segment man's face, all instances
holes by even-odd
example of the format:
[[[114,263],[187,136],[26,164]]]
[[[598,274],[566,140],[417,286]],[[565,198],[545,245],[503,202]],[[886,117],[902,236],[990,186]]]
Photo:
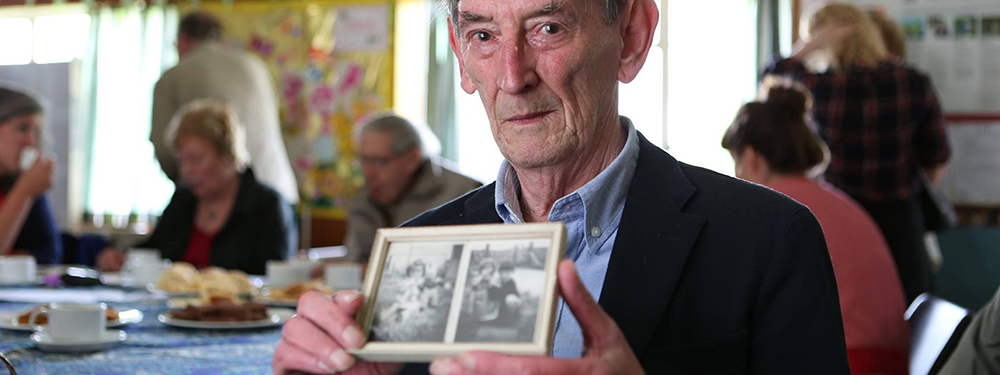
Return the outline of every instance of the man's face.
[[[178,57],[182,58],[195,47],[196,42],[182,33],[178,33],[176,41],[176,45],[178,54]]]
[[[398,200],[409,186],[412,179],[421,162],[419,150],[415,147],[400,154],[393,153],[391,147],[392,140],[390,135],[379,131],[365,131],[360,135],[358,147],[359,158],[367,192],[374,202],[381,206],[387,206]]]
[[[502,269],[500,272],[500,277],[501,281],[506,282],[511,280],[513,271],[512,270]]]
[[[617,91],[618,73],[623,43],[620,24],[606,24],[599,1],[593,0],[461,0],[458,5],[458,33],[452,36],[452,47],[460,62],[463,89],[470,94],[478,91],[490,120],[494,137],[502,153],[515,167],[534,168],[554,165],[591,150],[594,145],[598,125],[606,123],[617,123]]]

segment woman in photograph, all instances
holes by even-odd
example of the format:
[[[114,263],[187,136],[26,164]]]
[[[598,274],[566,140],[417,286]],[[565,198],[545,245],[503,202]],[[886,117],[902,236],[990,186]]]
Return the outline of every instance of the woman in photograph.
[[[199,269],[211,266],[242,271],[253,275],[264,275],[267,261],[287,259],[294,255],[297,237],[291,206],[273,189],[258,182],[250,168],[241,127],[235,115],[227,104],[207,100],[194,102],[183,108],[168,134],[179,167],[181,182],[151,236],[136,247],[160,249],[163,258],[190,263]],[[98,264],[105,269],[121,267],[121,255],[105,250],[98,259]]]
[[[44,193],[52,186],[54,165],[52,160],[40,155],[38,149],[43,120],[43,108],[36,99],[25,93],[7,88],[0,88],[0,256],[17,255],[32,255],[39,264],[52,264],[62,262],[62,245],[50,207]],[[22,159],[31,154],[37,155],[34,160],[22,171]]]

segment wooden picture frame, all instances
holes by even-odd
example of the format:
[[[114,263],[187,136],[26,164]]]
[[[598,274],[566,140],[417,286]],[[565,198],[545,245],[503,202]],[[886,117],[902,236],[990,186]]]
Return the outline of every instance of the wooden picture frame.
[[[561,223],[534,223],[510,225],[502,224],[381,229],[377,232],[364,283],[365,304],[357,319],[368,339],[364,346],[350,352],[362,360],[380,362],[429,362],[438,357],[455,356],[470,350],[485,350],[517,355],[548,355],[551,351],[558,293],[556,285],[557,266],[565,251],[565,226]]]

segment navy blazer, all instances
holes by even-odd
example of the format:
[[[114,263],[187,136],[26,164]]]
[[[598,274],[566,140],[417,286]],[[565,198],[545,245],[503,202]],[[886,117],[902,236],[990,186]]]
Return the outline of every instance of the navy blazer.
[[[833,269],[820,226],[806,207],[770,189],[681,163],[640,135],[640,150],[637,169],[631,182],[599,303],[617,323],[647,373],[692,374],[849,374],[841,315]],[[404,226],[448,225],[502,222],[495,210],[493,183],[415,218]],[[427,373],[427,364],[407,365],[403,373]]]

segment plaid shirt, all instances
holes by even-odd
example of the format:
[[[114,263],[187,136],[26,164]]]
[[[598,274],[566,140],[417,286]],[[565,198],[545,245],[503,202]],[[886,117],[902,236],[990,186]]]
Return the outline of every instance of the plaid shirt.
[[[831,150],[831,160],[825,175],[828,182],[860,200],[871,201],[905,200],[919,188],[918,174],[922,168],[934,167],[947,161],[950,155],[940,104],[928,77],[900,63],[885,63],[873,69],[852,69],[841,72],[811,73],[798,60],[778,59],[768,67],[765,74],[781,75],[802,83],[811,91],[813,98],[812,116],[816,123],[819,135],[825,140]]]

